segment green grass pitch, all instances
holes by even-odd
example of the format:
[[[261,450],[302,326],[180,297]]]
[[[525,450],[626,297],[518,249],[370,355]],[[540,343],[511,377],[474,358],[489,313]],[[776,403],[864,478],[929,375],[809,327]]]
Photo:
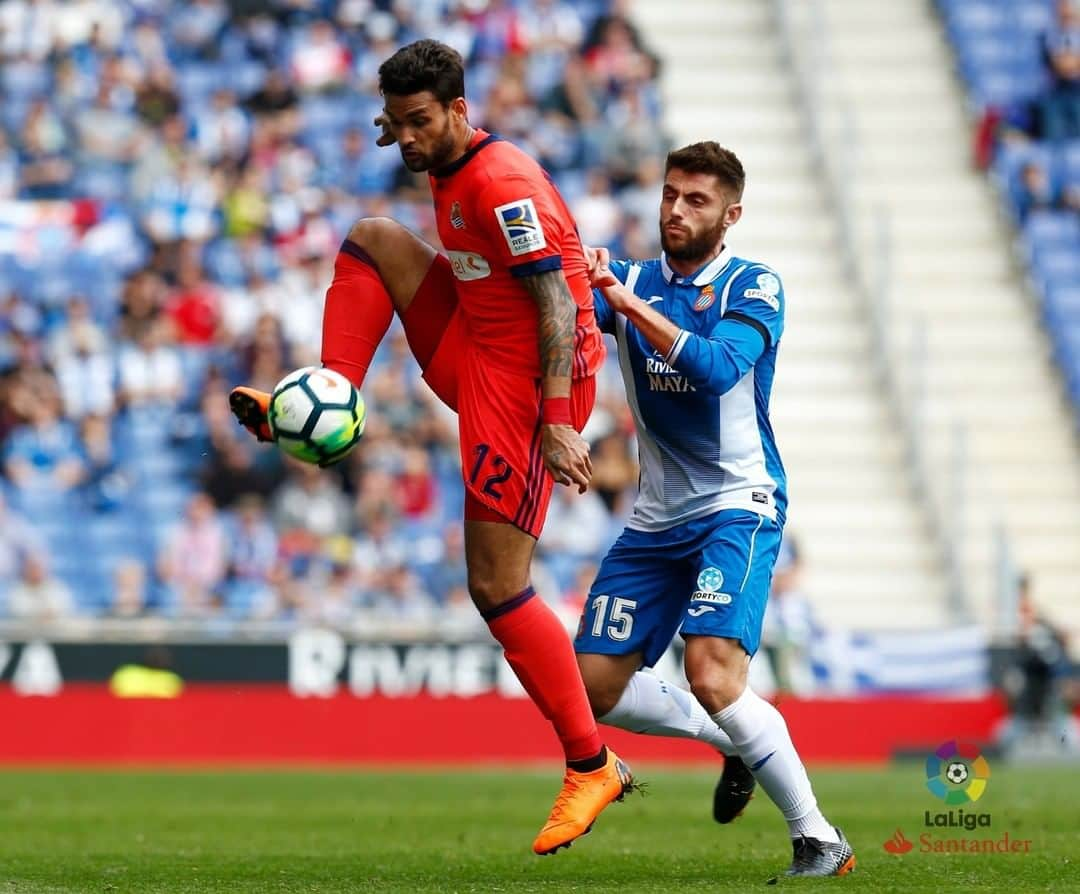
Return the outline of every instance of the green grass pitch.
[[[6,771],[0,774],[0,894],[220,892],[410,892],[732,892],[761,888],[789,863],[790,848],[779,813],[760,793],[736,823],[720,828],[709,817],[713,774],[641,768],[649,790],[607,810],[591,834],[560,854],[540,859],[529,848],[558,787],[557,770],[385,772],[132,772]],[[922,788],[922,768],[907,764],[884,771],[820,770],[812,773],[820,803],[852,840],[860,864],[854,874],[839,880],[780,880],[778,888],[829,886],[831,890],[887,892],[1080,891],[1080,774],[1073,768],[1026,770],[996,767],[986,796],[968,809],[991,813],[993,827],[972,833],[947,829],[948,834],[1031,838],[1031,854],[922,854],[917,846],[925,809],[944,809]],[[899,826],[917,847],[902,857],[886,854],[882,844]]]

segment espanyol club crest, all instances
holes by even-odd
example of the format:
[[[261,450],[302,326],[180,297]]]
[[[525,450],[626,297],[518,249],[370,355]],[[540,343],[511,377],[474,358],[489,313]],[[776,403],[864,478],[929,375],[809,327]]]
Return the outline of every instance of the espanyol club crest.
[[[709,284],[702,289],[694,303],[693,307],[695,311],[703,311],[709,308],[715,302],[715,294],[713,285]]]
[[[450,213],[450,224],[456,229],[462,229],[466,226],[459,201],[454,201],[451,206]]]

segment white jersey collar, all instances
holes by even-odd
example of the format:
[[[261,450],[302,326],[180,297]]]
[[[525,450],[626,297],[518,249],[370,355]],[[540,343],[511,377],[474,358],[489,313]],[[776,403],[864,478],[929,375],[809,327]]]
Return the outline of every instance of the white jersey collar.
[[[675,272],[668,263],[666,253],[661,252],[660,261],[662,272],[666,282],[670,284],[674,281],[682,283],[690,282],[696,286],[705,286],[712,282],[728,265],[733,255],[726,243],[718,256],[698,270],[692,277],[685,278]]]

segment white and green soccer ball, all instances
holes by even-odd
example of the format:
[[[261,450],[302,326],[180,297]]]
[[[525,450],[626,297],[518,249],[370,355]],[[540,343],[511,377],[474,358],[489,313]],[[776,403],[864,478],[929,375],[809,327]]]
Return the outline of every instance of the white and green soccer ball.
[[[319,367],[305,367],[290,373],[277,384],[271,396],[268,417],[270,428],[278,446],[288,454],[300,460],[326,467],[340,461],[353,450],[363,434],[366,418],[366,408],[362,397],[347,378],[332,370]]]

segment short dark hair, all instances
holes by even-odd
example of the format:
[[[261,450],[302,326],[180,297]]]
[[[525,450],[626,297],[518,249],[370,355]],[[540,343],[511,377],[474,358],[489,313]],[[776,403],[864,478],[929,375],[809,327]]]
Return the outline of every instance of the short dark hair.
[[[741,198],[745,184],[745,172],[742,164],[734,153],[713,141],[705,141],[688,145],[670,152],[666,159],[665,175],[674,168],[690,173],[701,173],[714,175],[721,184],[730,188],[735,194],[737,198]]]
[[[429,90],[443,106],[464,95],[464,65],[461,55],[450,46],[432,39],[423,39],[402,47],[380,65],[378,70],[380,94],[386,95],[405,96]]]

